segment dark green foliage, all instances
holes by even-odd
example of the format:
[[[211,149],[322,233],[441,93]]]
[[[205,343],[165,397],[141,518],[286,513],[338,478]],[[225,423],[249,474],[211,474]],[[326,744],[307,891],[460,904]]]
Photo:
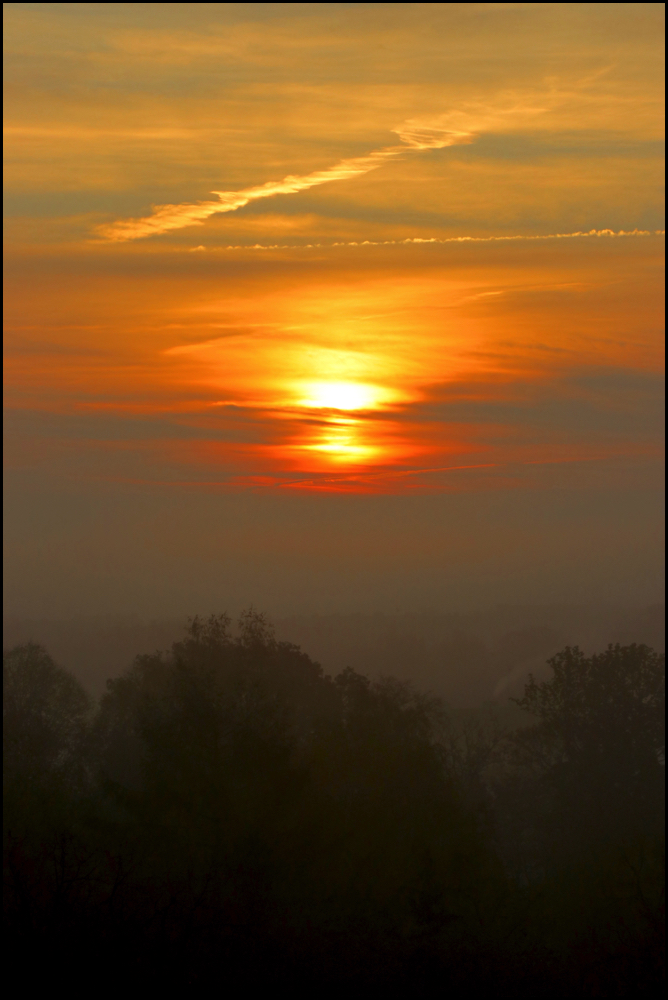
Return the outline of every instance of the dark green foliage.
[[[91,963],[104,964],[108,981],[159,986],[409,989],[414,994],[492,987],[502,995],[623,995],[633,983],[650,992],[660,980],[661,846],[660,828],[662,663],[645,647],[614,648],[592,659],[568,649],[553,660],[554,680],[539,686],[531,678],[521,705],[539,717],[538,725],[511,734],[480,724],[454,729],[438,701],[390,678],[376,683],[350,669],[332,679],[294,645],[277,641],[264,617],[250,610],[234,634],[227,616],[192,620],[185,639],[167,653],[139,657],[123,676],[111,681],[94,718],[83,691],[36,646],[18,647],[5,658],[6,770],[5,868],[9,942],[18,956],[38,947],[52,976],[68,978]]]

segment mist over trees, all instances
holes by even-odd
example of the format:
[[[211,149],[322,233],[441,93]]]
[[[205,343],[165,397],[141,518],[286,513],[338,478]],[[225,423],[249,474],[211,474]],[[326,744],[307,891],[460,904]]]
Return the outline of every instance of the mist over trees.
[[[26,969],[32,982],[81,984],[103,968],[106,985],[386,989],[418,995],[485,987],[501,995],[614,996],[659,992],[663,974],[664,657],[645,644],[618,643],[590,656],[570,645],[551,657],[543,675],[525,678],[514,706],[524,724],[509,726],[503,713],[453,714],[438,696],[391,677],[371,677],[350,666],[331,676],[295,644],[278,639],[265,617],[249,610],[234,625],[226,615],[192,619],[185,635],[166,652],[139,655],[96,702],[38,643],[18,644],[4,656],[4,819],[6,936],[10,966]]]
[[[371,678],[391,675],[437,693],[453,709],[475,708],[487,700],[509,706],[509,697],[521,695],[527,673],[547,674],[546,661],[566,646],[578,646],[590,653],[615,644],[643,643],[662,651],[665,647],[665,607],[660,604],[640,607],[592,604],[539,606],[502,605],[463,612],[424,612],[296,614],[275,622],[277,638],[299,644],[333,676],[349,666]],[[64,664],[96,698],[105,692],[107,679],[123,672],[135,655],[169,647],[182,635],[182,619],[164,618],[148,621],[132,615],[112,615],[58,620],[8,618],[3,622],[6,648],[32,641],[43,645],[59,663]]]

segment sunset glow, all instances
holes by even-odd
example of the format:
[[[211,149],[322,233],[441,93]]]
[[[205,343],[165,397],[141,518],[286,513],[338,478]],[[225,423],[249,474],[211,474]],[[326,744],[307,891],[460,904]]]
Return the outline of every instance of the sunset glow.
[[[549,68],[527,56],[536,48],[504,26],[501,57],[494,19],[511,15],[500,5],[387,5],[387,24],[374,22],[369,5],[347,5],[353,35],[331,5],[203,5],[192,28],[179,26],[186,5],[167,5],[165,27],[144,20],[142,5],[69,5],[6,5],[10,44],[34,52],[36,81],[56,23],[100,55],[91,56],[85,71],[106,84],[84,86],[73,63],[56,92],[52,72],[39,95],[17,82],[7,120],[10,270],[7,291],[7,400],[17,419],[30,422],[15,460],[63,449],[72,468],[97,468],[92,439],[107,453],[103,475],[120,481],[209,482],[220,488],[399,492],[502,488],[537,482],[548,467],[614,469],[620,461],[653,461],[661,446],[649,422],[619,416],[620,398],[632,414],[661,371],[661,106],[645,40],[629,63],[610,63],[609,47],[582,5],[543,5],[519,5],[526,30],[551,38],[555,56]],[[483,81],[467,60],[468,43],[497,57]],[[399,40],[407,75],[368,54],[394,50]],[[72,427],[46,449],[36,426]],[[106,98],[111,64],[125,97]],[[440,56],[442,45],[454,46],[459,72]],[[191,82],[190,72],[210,74],[210,86]],[[229,61],[235,84],[217,76]],[[348,53],[345,73],[339,65],[339,45]],[[112,21],[94,17],[104,6]]]
[[[390,392],[379,387],[349,382],[315,382],[305,386],[306,396],[298,401],[298,405],[310,408],[320,408],[342,410],[353,410],[376,409],[393,396]]]

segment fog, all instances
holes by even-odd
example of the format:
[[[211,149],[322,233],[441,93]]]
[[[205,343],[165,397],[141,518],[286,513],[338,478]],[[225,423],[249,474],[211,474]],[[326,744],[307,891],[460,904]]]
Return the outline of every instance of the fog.
[[[665,645],[665,608],[661,604],[640,607],[613,605],[499,605],[467,613],[449,612],[294,615],[273,620],[278,638],[297,644],[328,673],[335,674],[349,667],[375,678],[389,675],[414,683],[419,689],[433,691],[452,707],[465,708],[486,704],[507,705],[509,697],[519,693],[528,673],[545,675],[547,659],[566,645],[577,645],[590,654],[612,643],[642,642],[662,652]],[[93,696],[102,695],[108,679],[117,676],[130,666],[136,655],[152,653],[182,639],[188,617],[147,621],[131,614],[54,620],[6,618],[4,624],[5,648],[32,641],[44,645],[61,665],[69,669]]]
[[[11,617],[49,619],[116,614],[165,619],[259,606],[275,620],[298,614],[465,612],[496,605],[612,604],[637,607],[664,600],[663,547],[664,491],[659,468],[650,473],[638,462],[617,467],[618,483],[607,482],[608,469],[593,467],[552,470],[543,487],[410,495],[294,495],[250,490],[241,492],[137,485],[110,481],[100,468],[98,482],[26,468],[12,469],[6,474],[4,612]]]

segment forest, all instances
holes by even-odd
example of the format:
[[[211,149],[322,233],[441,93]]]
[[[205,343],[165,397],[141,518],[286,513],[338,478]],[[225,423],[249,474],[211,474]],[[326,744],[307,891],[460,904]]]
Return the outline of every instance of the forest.
[[[370,676],[350,666],[331,677],[296,644],[278,639],[266,617],[251,608],[235,623],[226,615],[190,619],[184,636],[166,651],[139,655],[96,701],[40,644],[25,641],[6,652],[3,659],[5,936],[9,969],[27,986],[262,988],[382,990],[415,996],[486,988],[502,996],[618,996],[659,994],[664,978],[664,655],[641,643],[614,644],[591,656],[570,645],[551,657],[541,677],[528,675],[514,704],[522,721],[510,725],[504,715],[452,713],[439,696],[390,676]]]

